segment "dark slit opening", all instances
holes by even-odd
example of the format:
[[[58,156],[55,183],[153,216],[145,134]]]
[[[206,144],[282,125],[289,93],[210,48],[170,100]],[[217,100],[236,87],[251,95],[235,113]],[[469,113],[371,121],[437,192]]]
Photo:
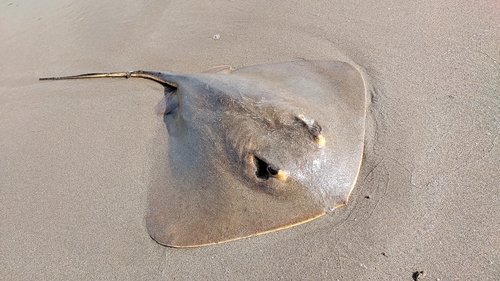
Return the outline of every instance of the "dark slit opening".
[[[268,164],[264,161],[254,156],[255,160],[256,170],[256,176],[261,179],[266,180],[268,180],[270,176],[270,173],[268,169],[270,168]]]

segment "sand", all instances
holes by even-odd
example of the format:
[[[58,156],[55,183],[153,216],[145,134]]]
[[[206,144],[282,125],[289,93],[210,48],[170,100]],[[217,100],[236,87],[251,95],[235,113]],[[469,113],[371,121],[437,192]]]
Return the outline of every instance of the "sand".
[[[497,1],[430,1],[421,3],[404,1],[220,1],[122,1],[118,4],[95,1],[62,0],[58,1],[0,1],[0,264],[1,280],[412,280],[416,271],[424,271],[423,280],[500,280],[500,6]],[[307,224],[277,232],[214,246],[190,249],[173,249],[158,245],[148,236],[144,221],[149,187],[154,174],[154,140],[162,125],[153,108],[163,95],[161,86],[146,80],[37,81],[38,77],[66,75],[100,71],[123,71],[141,69],[194,73],[222,64],[241,66],[298,59],[351,60],[363,68],[372,80],[374,91],[369,111],[369,127],[361,173],[348,205]]]

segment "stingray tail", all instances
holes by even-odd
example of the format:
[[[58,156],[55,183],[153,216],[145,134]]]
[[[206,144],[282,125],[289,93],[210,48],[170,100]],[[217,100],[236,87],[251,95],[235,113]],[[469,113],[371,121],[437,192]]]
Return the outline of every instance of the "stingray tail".
[[[138,70],[136,71],[123,72],[101,73],[90,73],[70,76],[54,77],[47,77],[39,78],[39,80],[57,80],[78,79],[101,78],[128,78],[135,77],[149,79],[157,82],[161,84],[171,86],[177,88],[178,84],[168,78],[173,78],[173,75],[156,71],[148,71]]]

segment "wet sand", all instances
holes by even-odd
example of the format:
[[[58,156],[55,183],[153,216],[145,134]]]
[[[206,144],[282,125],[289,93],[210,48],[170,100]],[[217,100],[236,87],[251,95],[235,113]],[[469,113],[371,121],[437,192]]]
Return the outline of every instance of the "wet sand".
[[[116,5],[95,1],[63,1],[44,3],[26,1],[0,2],[0,196],[0,269],[3,280],[79,280],[84,279],[163,280],[412,280],[416,271],[424,271],[424,280],[500,280],[500,148],[500,5],[494,1],[436,1],[424,4],[383,1],[318,1],[314,3],[278,1],[151,1],[144,3],[129,0]],[[299,59],[320,60],[351,60],[365,69],[374,86],[362,171],[348,205],[309,223],[285,230],[214,246],[190,249],[172,249],[157,244],[148,236],[145,224],[148,190],[154,174],[155,137],[162,128],[162,121],[155,113],[155,106],[164,93],[161,85],[145,80],[120,80],[38,81],[38,77],[142,69],[192,73],[225,63],[234,67]]]

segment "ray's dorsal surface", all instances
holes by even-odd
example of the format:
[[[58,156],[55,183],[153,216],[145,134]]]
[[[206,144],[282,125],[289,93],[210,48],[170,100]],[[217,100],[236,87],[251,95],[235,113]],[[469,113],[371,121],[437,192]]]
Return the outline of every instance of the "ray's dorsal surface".
[[[228,67],[219,67],[205,73],[184,75],[152,71],[139,71],[112,73],[98,73],[39,79],[46,80],[115,77],[136,77],[150,79],[160,83],[165,87],[165,97],[160,106],[168,132],[166,161],[163,171],[168,182],[163,186],[155,186],[150,197],[146,224],[150,236],[160,244],[175,247],[193,247],[229,241],[285,228],[312,220],[335,208],[346,204],[357,178],[363,152],[366,106],[366,90],[361,74],[350,64],[337,61],[297,61],[245,67],[235,70]]]

